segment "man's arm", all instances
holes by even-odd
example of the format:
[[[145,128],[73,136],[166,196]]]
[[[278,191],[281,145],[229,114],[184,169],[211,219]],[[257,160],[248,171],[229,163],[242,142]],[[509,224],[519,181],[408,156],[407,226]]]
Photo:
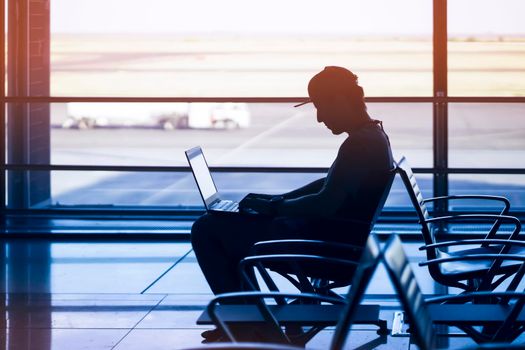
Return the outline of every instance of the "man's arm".
[[[291,192],[285,195],[297,195],[301,192],[308,194],[291,198],[291,196],[282,198],[277,202],[271,199],[257,198],[247,198],[241,203],[243,207],[252,209],[262,214],[307,217],[329,217],[334,215],[342,206],[348,195],[355,191],[356,188],[361,180],[361,170],[345,164],[347,162],[336,160],[325,179],[319,179],[295,191]]]
[[[353,192],[353,187],[356,186],[359,179],[354,176],[349,178],[349,169],[340,162],[336,161],[330,170],[328,175],[317,192],[312,193],[290,199],[284,198],[284,200],[274,205],[274,210],[278,215],[295,216],[329,217],[334,215],[340,207],[341,208],[349,193]]]
[[[291,199],[296,198],[310,194],[314,194],[319,192],[322,188],[325,182],[326,177],[323,177],[297,189],[291,191],[282,195],[285,199]]]
[[[254,198],[250,200],[243,201],[243,207],[252,209],[262,214],[275,215],[309,217],[329,217],[335,215],[342,206],[349,196],[355,194],[368,169],[366,162],[362,163],[361,160],[369,160],[365,155],[366,150],[358,145],[354,145],[351,149],[347,145],[343,145],[334,163],[330,169],[326,178],[318,180],[304,187],[313,192],[292,198],[283,196],[279,201],[276,196],[268,199]],[[288,194],[298,194],[302,188]],[[316,192],[312,190],[320,189]]]
[[[261,214],[268,215],[275,215],[309,217],[328,217],[333,215],[342,205],[346,197],[346,193],[345,189],[337,186],[338,185],[327,178],[324,185],[317,193],[308,194],[294,198],[287,199],[283,197],[280,201],[276,202],[271,199],[255,198],[246,198],[240,203],[242,207],[252,209]],[[271,198],[277,198],[276,196]]]
[[[309,194],[313,194],[319,192],[324,184],[325,180],[325,177],[314,181],[306,185],[281,195],[285,199],[290,199],[300,197]],[[248,198],[268,199],[267,200],[279,195],[275,194],[269,194],[249,193]]]

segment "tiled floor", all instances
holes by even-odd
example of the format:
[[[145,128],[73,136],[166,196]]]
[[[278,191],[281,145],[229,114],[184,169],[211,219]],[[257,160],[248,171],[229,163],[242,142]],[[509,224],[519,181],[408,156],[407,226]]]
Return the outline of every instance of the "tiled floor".
[[[31,241],[13,240],[1,245],[1,254],[6,268],[2,270],[1,289],[4,302],[0,302],[5,317],[0,320],[0,349],[30,350],[69,349],[176,349],[199,345],[201,340],[200,333],[209,327],[198,326],[194,323],[212,295],[199,269],[189,243],[51,243],[44,241]],[[354,326],[346,346],[349,349],[411,349],[408,337],[378,337],[373,326]],[[399,308],[395,298],[383,296],[393,292],[384,270],[379,268],[367,292],[368,298],[367,302],[384,304],[382,317],[391,322],[394,311]],[[326,349],[330,340],[332,329],[320,333],[309,343],[309,347]],[[434,287],[425,270],[417,268],[418,278],[426,293],[432,293]],[[445,349],[473,343],[464,337],[450,339]],[[414,246],[407,245],[407,250],[417,263],[419,253]]]

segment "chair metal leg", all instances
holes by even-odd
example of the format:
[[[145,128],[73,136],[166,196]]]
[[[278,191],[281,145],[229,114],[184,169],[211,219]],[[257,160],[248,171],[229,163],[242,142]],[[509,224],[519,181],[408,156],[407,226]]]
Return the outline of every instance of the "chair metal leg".
[[[379,328],[376,333],[379,335],[388,335],[390,332],[387,326],[387,321],[385,320],[378,319],[377,323],[375,323]]]

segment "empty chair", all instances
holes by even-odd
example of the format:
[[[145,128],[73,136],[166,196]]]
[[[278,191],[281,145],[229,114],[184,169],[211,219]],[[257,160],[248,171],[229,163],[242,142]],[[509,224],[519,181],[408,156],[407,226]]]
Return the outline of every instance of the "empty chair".
[[[475,292],[459,295],[447,296],[425,300],[421,291],[398,236],[393,235],[385,246],[383,257],[386,269],[391,279],[403,308],[407,316],[413,341],[422,349],[435,349],[436,334],[433,328],[435,324],[439,324],[458,327],[474,340],[481,343],[502,342],[511,342],[525,330],[525,313],[522,308],[525,303],[525,293],[509,292]],[[509,258],[525,261],[525,257],[509,256]],[[465,304],[450,304],[446,302],[461,302]],[[476,255],[471,255],[471,259],[476,259]],[[480,259],[486,258],[481,254]]]
[[[480,195],[454,195],[424,199],[415,177],[405,157],[401,157],[398,163],[398,172],[408,192],[411,201],[417,213],[421,228],[427,259],[432,260],[439,258],[454,256],[458,257],[471,254],[477,254],[518,253],[525,250],[521,247],[509,243],[501,246],[501,241],[492,241],[500,229],[502,223],[508,223],[514,227],[508,238],[512,240],[517,238],[521,229],[521,223],[517,218],[507,215],[510,208],[510,202],[504,197]],[[507,278],[515,273],[522,266],[521,262],[511,261],[502,262],[490,259],[470,261],[465,259],[460,259],[452,261],[445,261],[440,264],[429,265],[429,271],[434,280],[444,285],[460,288],[466,291],[483,290],[493,290]],[[491,222],[492,226],[483,240],[466,242],[468,240],[456,241],[452,244],[456,246],[477,244],[477,247],[466,247],[460,251],[446,252],[439,248],[447,248],[447,244],[437,246],[436,235],[443,234],[443,224],[473,221]],[[465,200],[470,199],[499,202],[503,204],[500,214],[470,214],[436,217],[431,217],[425,203],[449,200]]]

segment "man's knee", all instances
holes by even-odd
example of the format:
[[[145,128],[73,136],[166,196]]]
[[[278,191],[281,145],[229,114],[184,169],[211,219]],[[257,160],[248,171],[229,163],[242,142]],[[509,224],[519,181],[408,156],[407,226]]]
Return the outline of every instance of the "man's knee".
[[[212,220],[209,214],[204,214],[195,221],[192,226],[191,231],[191,241],[193,246],[198,245],[204,239],[208,239],[213,232],[213,226],[211,222]]]

